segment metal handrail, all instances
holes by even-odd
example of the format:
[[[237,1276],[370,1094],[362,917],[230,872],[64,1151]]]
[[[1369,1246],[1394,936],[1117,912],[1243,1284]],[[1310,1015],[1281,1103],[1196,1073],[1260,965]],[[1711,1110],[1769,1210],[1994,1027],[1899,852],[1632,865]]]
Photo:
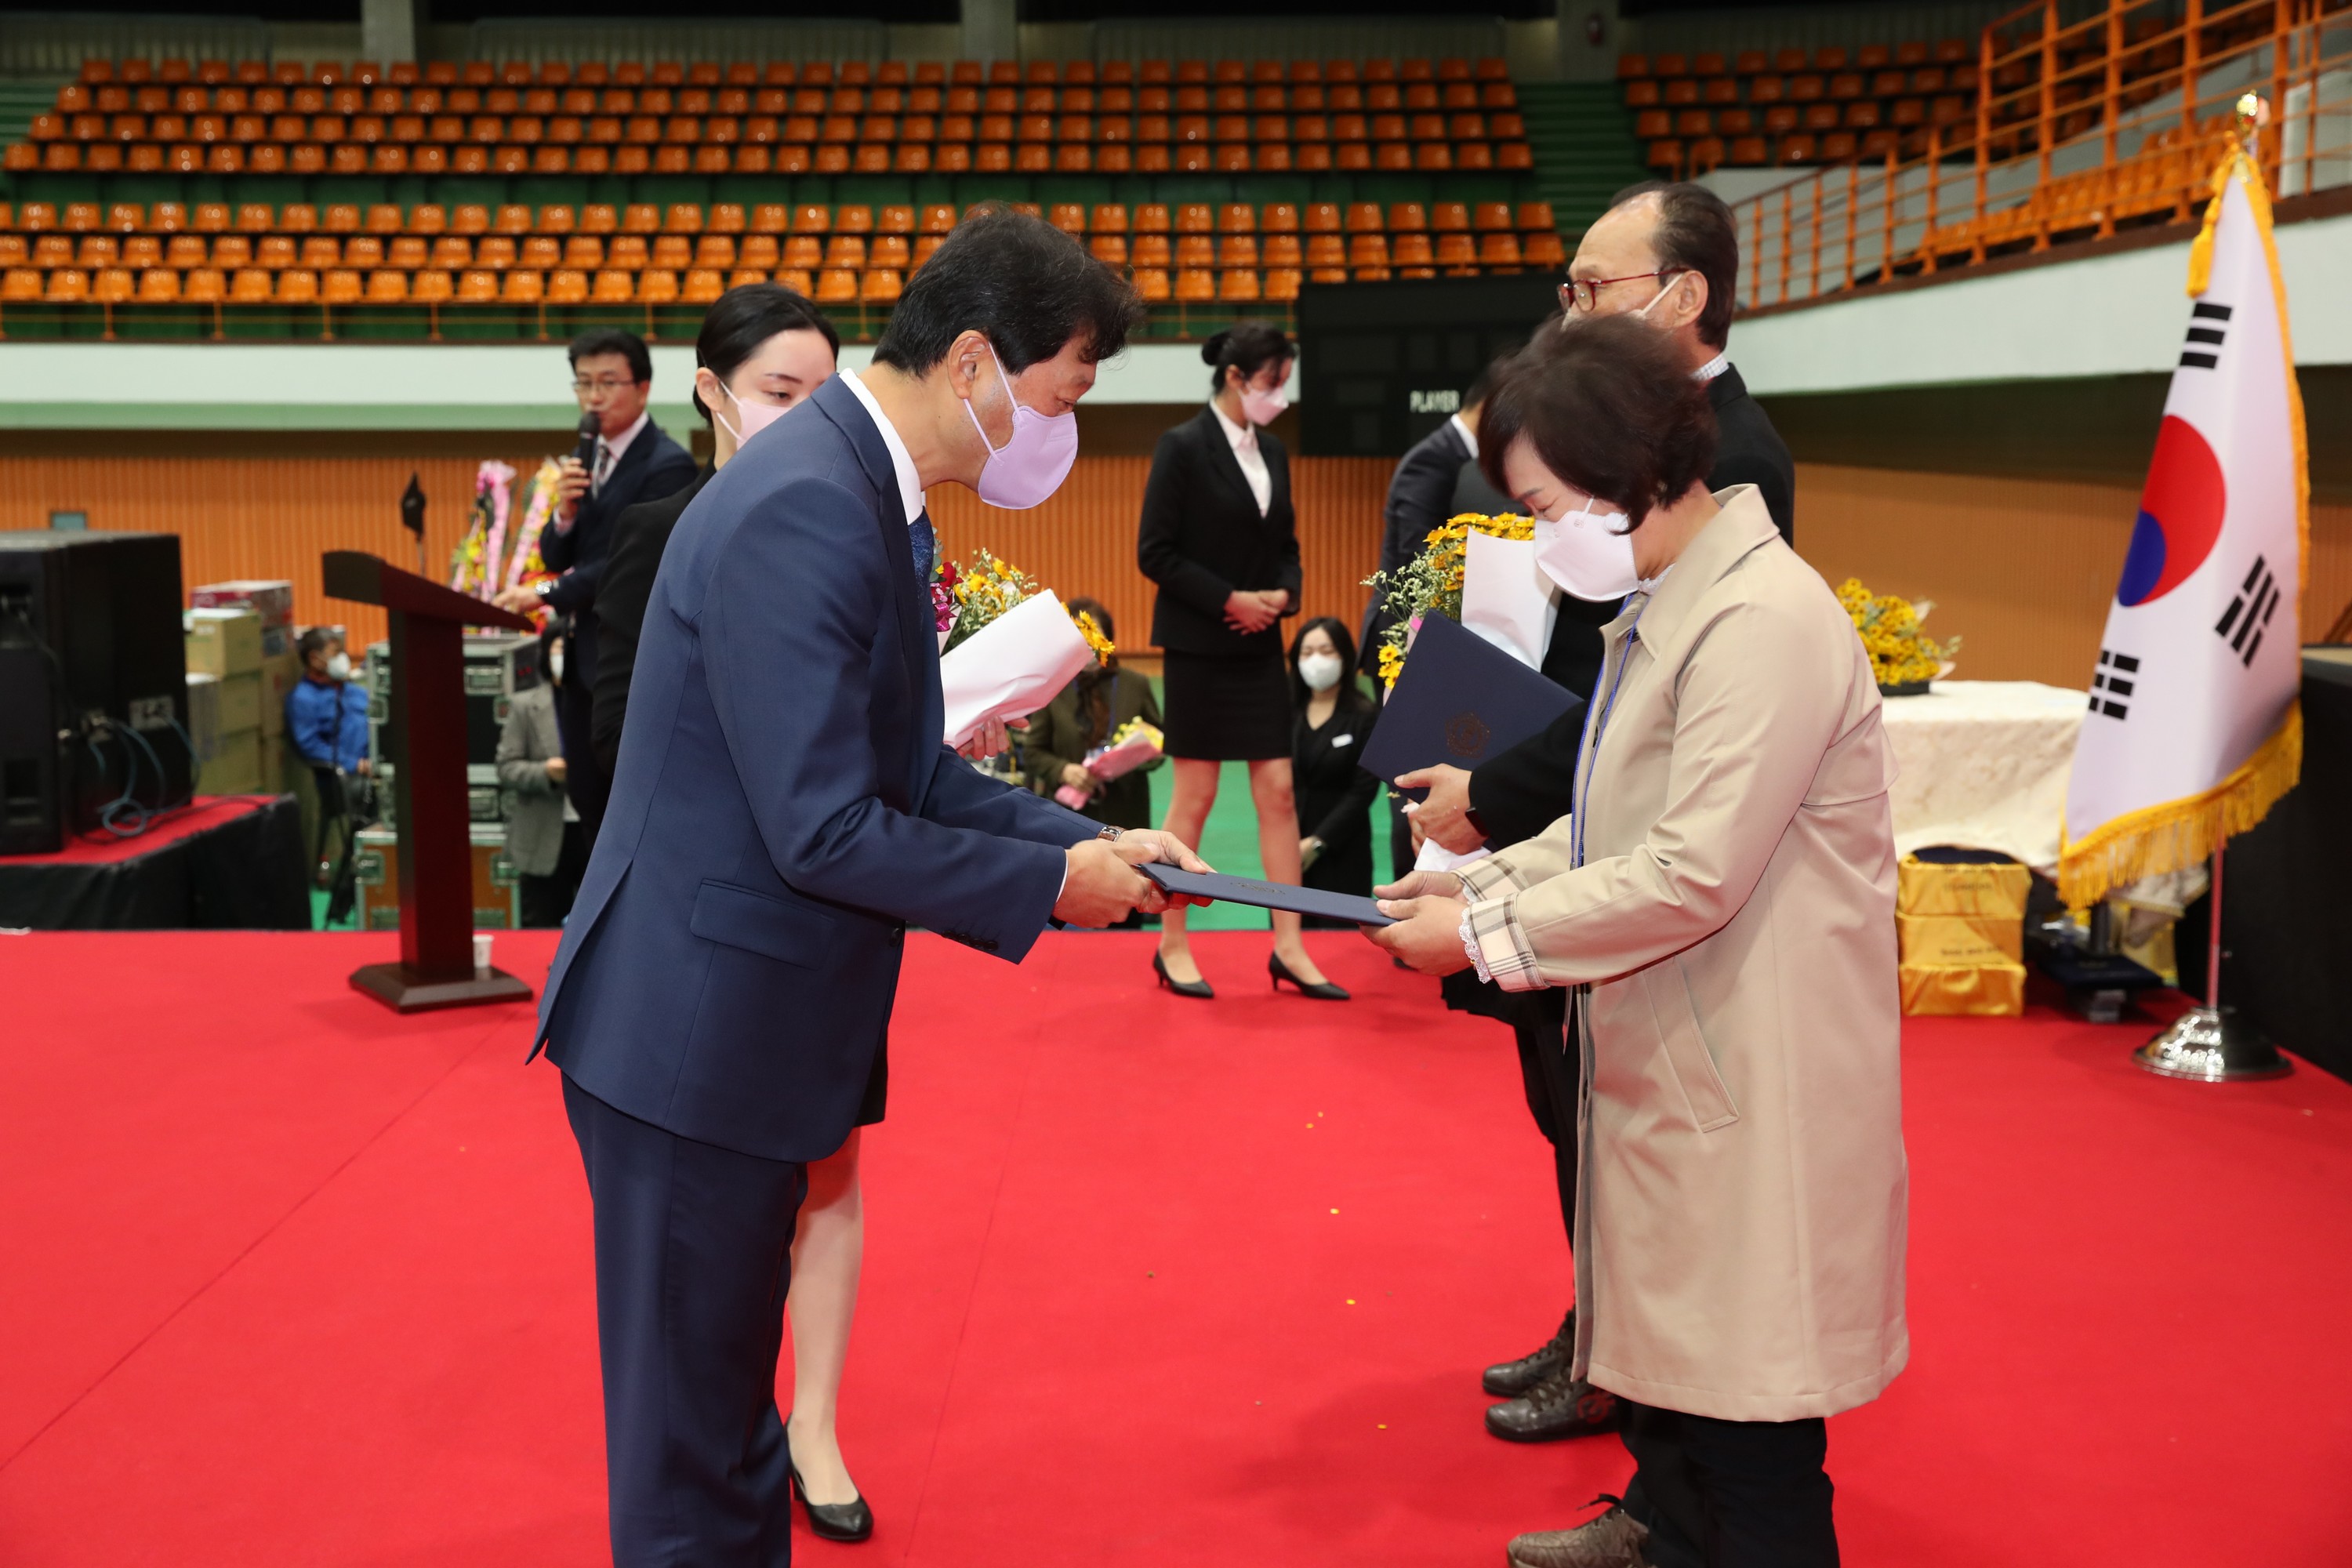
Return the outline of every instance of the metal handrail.
[[[2257,139],[2257,157],[2273,192],[2291,195],[2352,183],[2352,0],[2038,0],[1990,24],[1979,37],[1976,109],[1967,120],[1926,126],[1889,146],[1883,159],[1854,158],[1809,171],[1732,205],[1746,248],[1739,302],[1747,310],[1826,296],[1910,276],[1978,264],[2000,253],[2046,250],[2057,237],[2109,237],[2120,227],[2187,221],[2197,216],[2236,98],[2252,89],[2268,98],[2272,116]]]

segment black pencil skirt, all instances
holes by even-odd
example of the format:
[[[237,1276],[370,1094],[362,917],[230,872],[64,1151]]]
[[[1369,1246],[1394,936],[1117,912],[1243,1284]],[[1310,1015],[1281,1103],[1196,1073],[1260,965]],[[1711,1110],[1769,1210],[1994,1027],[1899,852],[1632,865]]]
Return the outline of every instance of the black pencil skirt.
[[[1259,760],[1291,756],[1295,719],[1287,669],[1280,643],[1270,638],[1266,647],[1232,656],[1166,651],[1163,668],[1163,725],[1168,756],[1208,760]]]

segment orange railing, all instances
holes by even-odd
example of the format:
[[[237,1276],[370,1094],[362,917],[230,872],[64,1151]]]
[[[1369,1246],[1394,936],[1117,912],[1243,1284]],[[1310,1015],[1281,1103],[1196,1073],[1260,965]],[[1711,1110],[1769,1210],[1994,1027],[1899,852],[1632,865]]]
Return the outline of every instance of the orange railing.
[[[1821,167],[1734,205],[1744,251],[1739,303],[1750,309],[1821,297],[1883,281],[2146,225],[2187,222],[2199,216],[2215,161],[2231,134],[2234,103],[2250,90],[2267,100],[2271,117],[2257,140],[2257,156],[2274,194],[2290,196],[2352,184],[2352,0],[2045,0],[1997,20],[1981,35],[1976,110],[1971,121],[1919,129],[1879,161]]]

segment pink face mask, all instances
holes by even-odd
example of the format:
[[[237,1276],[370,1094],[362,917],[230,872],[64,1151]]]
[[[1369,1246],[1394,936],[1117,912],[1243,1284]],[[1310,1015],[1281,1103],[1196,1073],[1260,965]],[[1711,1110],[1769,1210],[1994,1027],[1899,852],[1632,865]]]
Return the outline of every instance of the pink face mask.
[[[1242,398],[1244,416],[1252,425],[1262,426],[1272,423],[1289,406],[1289,399],[1284,390],[1264,391],[1245,387]]]
[[[728,429],[739,450],[750,438],[790,411],[790,407],[762,401],[747,403],[741,400],[722,381],[721,389],[736,406],[741,427],[725,420],[713,410],[713,417]]]
[[[1053,416],[1038,413],[1013,399],[1013,434],[1002,448],[992,445],[970,399],[966,403],[967,412],[989,453],[974,489],[985,503],[1006,510],[1026,510],[1041,504],[1056,490],[1074,465],[1078,447],[1078,432],[1074,411]],[[991,344],[991,353],[1009,398],[1013,396],[1010,379]]]

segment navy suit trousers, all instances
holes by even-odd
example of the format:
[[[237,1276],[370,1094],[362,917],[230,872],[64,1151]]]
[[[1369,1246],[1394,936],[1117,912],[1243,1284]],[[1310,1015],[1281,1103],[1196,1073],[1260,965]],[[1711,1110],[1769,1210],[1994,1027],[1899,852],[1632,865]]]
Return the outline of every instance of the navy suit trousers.
[[[805,1166],[735,1152],[674,1134],[615,1110],[564,1076],[563,1097],[591,1187],[608,1468],[611,1546],[616,1568],[785,1568],[790,1561],[788,1447],[774,1395],[797,1211],[805,1192]]]

